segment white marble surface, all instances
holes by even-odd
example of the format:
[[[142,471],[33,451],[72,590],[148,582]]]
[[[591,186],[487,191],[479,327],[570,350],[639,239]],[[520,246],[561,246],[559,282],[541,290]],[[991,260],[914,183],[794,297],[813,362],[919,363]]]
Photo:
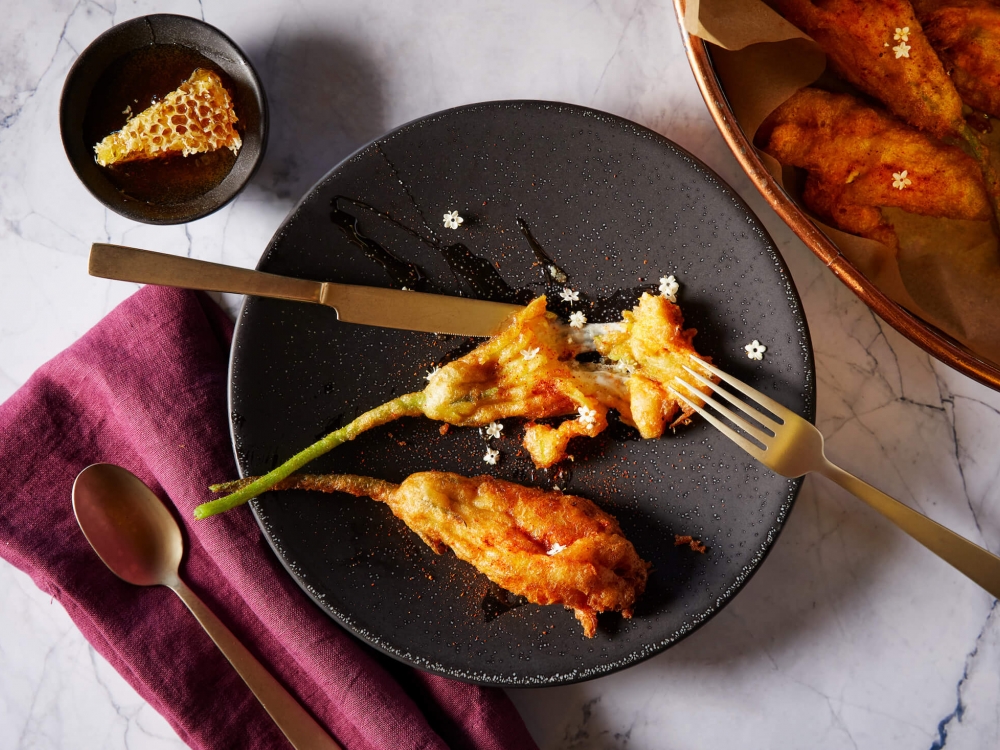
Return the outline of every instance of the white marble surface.
[[[834,460],[994,552],[1000,549],[1000,396],[929,358],[878,319],[825,269],[762,202],[714,129],[686,62],[671,5],[667,0],[372,0],[177,0],[160,2],[95,0],[0,0],[0,400],[9,396],[39,365],[68,345],[135,288],[91,279],[85,273],[89,243],[103,240],[250,266],[297,197],[332,164],[374,136],[415,117],[462,103],[499,98],[544,98],[591,106],[635,119],[688,147],[731,182],[761,216],[789,263],[807,310],[817,357],[819,422]],[[809,479],[774,551],[743,592],[711,622],[672,650],[617,675],[569,687],[511,692],[533,733],[545,750],[580,748],[983,748],[1000,746],[1000,617],[993,599],[824,479]],[[103,209],[76,180],[63,154],[55,115],[62,82],[77,53],[110,25],[152,11],[200,16],[229,33],[251,56],[269,91],[274,122],[267,163],[247,191],[220,213],[189,225],[165,228],[137,225]],[[170,729],[83,640],[59,605],[40,593],[24,575],[3,563],[0,574],[0,748],[181,748]]]

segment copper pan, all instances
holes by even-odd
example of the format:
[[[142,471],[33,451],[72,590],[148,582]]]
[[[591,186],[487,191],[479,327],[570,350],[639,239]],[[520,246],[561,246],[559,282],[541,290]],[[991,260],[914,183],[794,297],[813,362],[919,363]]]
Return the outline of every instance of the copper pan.
[[[839,250],[827,236],[819,230],[767,171],[746,133],[740,128],[713,67],[708,43],[687,33],[683,28],[684,0],[674,0],[689,61],[700,89],[713,119],[737,160],[769,204],[824,264],[868,306],[895,329],[933,356],[973,379],[1000,391],[1000,366],[985,360],[940,330],[912,314],[879,291]]]

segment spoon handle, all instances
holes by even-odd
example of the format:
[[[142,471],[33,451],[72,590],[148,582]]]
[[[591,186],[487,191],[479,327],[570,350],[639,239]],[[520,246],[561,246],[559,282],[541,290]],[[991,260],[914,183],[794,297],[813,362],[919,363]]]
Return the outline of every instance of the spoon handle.
[[[176,585],[169,586],[181,599],[236,670],[289,741],[296,750],[343,750],[297,701],[260,663],[204,603],[201,599],[178,578]]]

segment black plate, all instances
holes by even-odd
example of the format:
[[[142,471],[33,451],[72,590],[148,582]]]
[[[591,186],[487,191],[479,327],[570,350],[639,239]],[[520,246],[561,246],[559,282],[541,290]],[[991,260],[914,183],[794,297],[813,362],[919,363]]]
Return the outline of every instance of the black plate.
[[[394,285],[389,274],[330,221],[331,200],[340,194],[364,202],[431,240],[422,242],[371,210],[340,201],[358,219],[361,232],[426,273],[428,291],[473,295],[433,243],[463,242],[475,257],[488,258],[511,287],[555,296],[516,220],[521,219],[587,302],[613,297],[611,304],[581,306],[592,320],[611,320],[663,274],[676,274],[687,323],[699,330],[695,345],[724,368],[812,420],[814,413],[813,365],[808,331],[791,277],[769,237],[742,200],[701,162],[666,139],[629,121],[578,107],[538,102],[496,102],[453,109],[406,125],[357,152],[319,181],[280,228],[257,268],[305,278],[381,286]],[[702,420],[646,442],[621,424],[596,439],[574,441],[563,488],[590,498],[617,516],[626,534],[654,570],[632,620],[606,613],[595,639],[586,639],[571,613],[554,606],[519,605],[450,553],[438,557],[382,505],[366,499],[295,492],[270,493],[253,504],[258,521],[285,567],[317,604],[358,637],[407,664],[464,680],[502,686],[550,685],[592,678],[635,663],[675,643],[718,611],[748,579],[773,544],[800,486],[761,467]],[[231,393],[233,436],[241,472],[257,475],[362,412],[402,393],[422,389],[428,369],[469,340],[338,323],[331,309],[253,298],[242,308],[233,347]],[[315,462],[309,470],[360,473],[398,481],[414,471],[437,469],[472,475],[489,472],[520,483],[550,486],[554,477],[533,469],[520,446],[521,424],[508,419],[500,444],[504,459],[495,469],[481,462],[487,443],[478,430],[453,428],[444,436],[429,419],[408,419],[368,433]],[[705,556],[673,545],[673,534],[694,534],[710,547]],[[769,347],[762,363],[748,360],[743,347],[755,338]],[[466,220],[458,231],[442,229],[441,216],[456,209]]]

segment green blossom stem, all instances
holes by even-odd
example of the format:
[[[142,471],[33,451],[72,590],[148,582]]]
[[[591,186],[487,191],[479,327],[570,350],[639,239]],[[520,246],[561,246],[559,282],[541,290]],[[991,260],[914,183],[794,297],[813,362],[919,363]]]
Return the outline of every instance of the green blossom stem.
[[[320,440],[292,457],[273,470],[228,495],[200,505],[194,510],[194,517],[199,520],[227,511],[240,505],[267,491],[308,463],[345,442],[352,440],[365,431],[406,416],[418,416],[423,415],[424,393],[417,392],[400,396],[361,415],[347,425],[330,433]],[[225,485],[215,485],[212,489],[225,489]]]

